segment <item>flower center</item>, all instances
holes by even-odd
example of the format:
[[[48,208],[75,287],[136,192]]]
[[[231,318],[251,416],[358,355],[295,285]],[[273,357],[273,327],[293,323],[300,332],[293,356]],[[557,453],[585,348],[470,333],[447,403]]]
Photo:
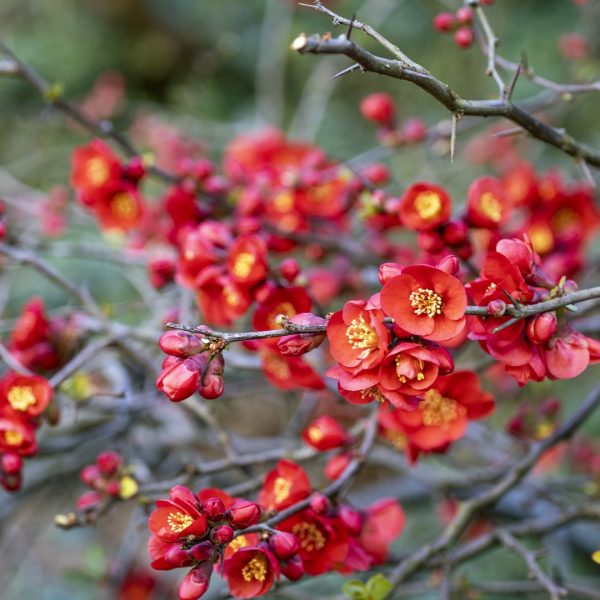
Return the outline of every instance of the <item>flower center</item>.
[[[117,193],[114,197],[111,203],[111,209],[113,213],[117,218],[129,220],[134,218],[138,215],[138,210],[135,202],[128,193]]]
[[[494,222],[499,222],[502,217],[502,204],[493,194],[489,192],[484,192],[480,199],[480,207],[483,213]]]
[[[415,199],[413,205],[420,217],[426,220],[433,219],[439,215],[442,207],[442,203],[439,194],[431,191],[426,191],[418,194]]]
[[[226,303],[230,306],[234,307],[240,304],[240,297],[238,293],[233,289],[229,286],[225,286],[222,291]]]
[[[377,347],[379,341],[379,337],[373,328],[366,323],[362,314],[358,319],[353,319],[346,331],[346,336],[353,349],[372,349]]]
[[[193,518],[190,516],[181,512],[177,512],[173,513],[170,513],[167,518],[167,522],[172,532],[176,533],[180,533],[190,526],[193,522]]]
[[[85,170],[89,183],[95,187],[99,187],[105,183],[109,177],[109,170],[105,160],[97,157],[98,158],[91,158],[87,163]]]
[[[361,391],[361,398],[365,400],[374,400],[379,402],[384,403],[386,400],[385,396],[374,386]]]
[[[579,220],[577,214],[572,209],[568,208],[562,208],[556,212],[552,219],[552,223],[559,232],[563,232],[567,230],[571,227],[577,224]]]
[[[275,308],[269,315],[267,322],[270,327],[274,329],[279,327],[277,320],[278,315],[284,315],[289,318],[297,314],[295,307],[289,302],[283,302],[278,304]]]
[[[420,404],[418,409],[422,411],[423,423],[428,426],[441,426],[446,429],[449,423],[453,421],[460,415],[465,414],[465,408],[461,406],[453,399],[442,396],[436,389],[430,389],[424,395],[424,399]]]
[[[267,572],[267,560],[265,556],[261,554],[261,555],[255,557],[250,561],[247,564],[242,570],[242,576],[246,582],[250,582],[256,580],[261,582],[265,580]]]
[[[247,252],[241,252],[237,257],[233,266],[232,273],[237,277],[243,279],[247,278],[251,271],[256,261],[255,255]]]
[[[239,535],[232,540],[228,545],[228,548],[235,552],[240,549],[249,545],[248,539],[243,535]]]
[[[550,228],[542,224],[538,224],[531,227],[528,232],[531,240],[532,245],[535,251],[541,254],[545,254],[552,250],[554,243],[554,238]]]
[[[390,443],[397,449],[402,451],[406,449],[407,445],[407,437],[402,431],[394,430],[386,430],[384,434],[385,439]]]
[[[24,437],[22,433],[16,430],[8,430],[4,432],[4,438],[6,443],[10,446],[16,446],[20,445],[23,441]]]
[[[319,427],[315,426],[312,427],[308,429],[308,436],[311,441],[317,443],[321,441],[323,439],[324,435],[322,431]]]
[[[419,290],[411,292],[409,298],[411,305],[414,309],[414,313],[419,316],[424,314],[430,318],[432,318],[442,313],[442,299],[440,295],[428,288],[417,288]]]
[[[292,209],[293,203],[293,195],[289,192],[281,192],[275,196],[273,202],[276,209],[281,212],[287,212]]]
[[[31,406],[36,405],[36,398],[31,387],[29,386],[14,386],[9,391],[7,396],[9,402],[13,409],[20,411],[26,411]]]
[[[404,384],[409,380],[414,380],[421,381],[425,379],[425,376],[423,371],[425,364],[423,360],[400,355],[395,358],[396,369],[396,373],[400,382]]]
[[[302,522],[297,524],[292,528],[292,532],[301,540],[301,548],[309,552],[316,550],[321,550],[325,545],[325,539],[323,535],[315,525],[306,522]]]
[[[282,477],[277,477],[274,483],[273,492],[274,490],[275,499],[277,503],[281,503],[289,497],[289,492],[291,487],[291,483],[286,479]]]

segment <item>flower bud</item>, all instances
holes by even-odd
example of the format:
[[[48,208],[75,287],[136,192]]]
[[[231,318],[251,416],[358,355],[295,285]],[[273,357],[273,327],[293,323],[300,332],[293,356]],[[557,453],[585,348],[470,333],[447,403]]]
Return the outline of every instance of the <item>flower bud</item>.
[[[433,20],[433,25],[436,30],[440,32],[447,32],[451,31],[455,27],[456,21],[455,16],[447,12],[443,12],[436,15]]]
[[[185,359],[177,362],[163,369],[157,378],[156,385],[159,390],[164,392],[168,396],[171,401],[176,402],[186,399],[193,395],[197,388],[200,380],[200,375],[196,363],[190,359]]]
[[[164,353],[175,357],[184,358],[201,352],[205,349],[204,345],[198,336],[182,331],[168,331],[163,334],[159,340],[159,346]]]
[[[443,237],[445,242],[450,246],[455,246],[464,243],[468,238],[468,226],[463,220],[452,220],[445,225],[443,231]]]
[[[128,164],[123,167],[123,177],[127,179],[133,183],[139,182],[146,172],[143,162],[143,158],[140,156],[135,156],[130,159]]]
[[[310,506],[313,511],[318,514],[324,514],[331,508],[331,504],[327,496],[323,494],[319,493],[315,493],[310,500]]]
[[[97,484],[101,478],[101,474],[99,469],[97,465],[88,465],[81,469],[80,474],[80,479],[86,486],[94,488]]]
[[[456,31],[454,36],[454,40],[457,45],[462,48],[469,48],[473,44],[474,38],[473,30],[469,27],[462,27]]]
[[[321,334],[305,333],[297,333],[282,337],[277,344],[281,354],[288,356],[299,356],[308,352],[320,346],[326,337],[326,332]],[[291,324],[311,326],[315,325],[324,326],[328,323],[326,320],[311,313],[300,313],[286,320]]]
[[[535,254],[531,244],[517,238],[508,238],[498,241],[496,247],[496,251],[508,258],[511,263],[515,264],[521,273],[525,275],[530,274],[535,262]]]
[[[400,130],[400,134],[405,143],[412,144],[420,142],[424,140],[427,134],[427,125],[421,119],[415,118],[409,118],[404,121]]]
[[[235,534],[234,530],[231,526],[224,524],[215,527],[211,530],[210,537],[214,543],[223,545],[229,543],[233,539]]]
[[[392,98],[389,94],[380,92],[371,94],[363,99],[360,105],[360,110],[362,114],[366,119],[383,126],[390,126],[393,124],[395,111],[394,102]]]
[[[528,321],[526,328],[527,337],[535,344],[543,344],[549,340],[556,331],[558,326],[557,316],[555,312],[547,312],[535,316]]]
[[[305,443],[320,451],[325,451],[340,447],[346,444],[349,438],[347,431],[332,417],[328,415],[323,415],[315,420],[304,430],[302,435]]]
[[[93,511],[99,507],[103,500],[103,494],[97,491],[87,491],[80,495],[80,496],[76,502],[76,509],[81,512],[89,512]]]
[[[113,497],[119,497],[120,493],[120,482],[115,480],[106,483],[104,487],[104,491],[109,495]]]
[[[324,470],[326,477],[332,481],[338,479],[343,473],[350,462],[352,456],[348,453],[343,453],[331,457],[327,462],[325,466]]]
[[[96,464],[101,473],[105,476],[113,476],[122,466],[123,462],[121,456],[117,452],[111,451],[106,451],[98,455],[96,459]]]
[[[279,270],[281,274],[289,283],[293,283],[294,281],[301,272],[301,268],[297,260],[293,258],[287,258],[280,263]]]
[[[468,6],[464,6],[459,8],[456,12],[456,18],[458,22],[464,25],[468,25],[472,23],[473,17],[473,9]]]
[[[305,571],[301,557],[297,555],[292,558],[284,565],[280,568],[283,575],[291,581],[297,581],[304,575]]]
[[[501,300],[497,299],[488,303],[487,308],[489,314],[494,317],[499,318],[505,315],[506,307],[506,303]]]
[[[565,294],[568,294],[577,291],[579,288],[578,284],[573,280],[571,279],[567,279],[564,284],[563,286],[563,290]]]
[[[379,280],[382,286],[383,285],[392,278],[401,274],[402,270],[402,266],[396,263],[384,263],[379,266]]]
[[[223,520],[225,515],[225,508],[224,504],[221,499],[217,498],[209,498],[203,502],[204,511],[208,519],[215,522]]]
[[[277,557],[283,560],[287,560],[290,559],[298,553],[300,549],[300,541],[297,536],[287,532],[279,532],[269,537],[269,546]]]
[[[0,472],[9,475],[13,475],[17,474],[21,471],[22,467],[22,458],[18,454],[11,452],[0,455]]]
[[[179,600],[196,600],[205,594],[209,587],[211,577],[213,569],[213,564],[208,561],[201,563],[190,571],[183,580],[179,586],[178,595]]]
[[[237,529],[242,529],[253,525],[259,522],[261,515],[261,509],[259,505],[253,502],[243,500],[239,500],[230,507],[226,514],[226,518],[233,527]]]
[[[179,568],[189,566],[193,564],[194,560],[189,551],[185,550],[181,544],[173,544],[165,553],[164,557],[167,562],[173,566],[173,568]]]
[[[204,541],[191,547],[187,552],[192,557],[194,561],[200,561],[211,560],[215,554],[215,550],[213,544],[209,541]]]
[[[0,477],[0,484],[4,487],[6,491],[10,492],[14,492],[18,491],[21,487],[22,483],[22,477],[20,472],[15,474],[8,474]]]
[[[434,253],[442,251],[445,246],[442,236],[436,231],[422,231],[418,233],[417,244],[424,251],[430,253]]]
[[[453,255],[449,255],[438,261],[437,268],[453,276],[457,275],[459,271],[460,265],[459,261],[457,257]]]
[[[347,528],[350,535],[355,537],[359,534],[362,527],[362,517],[360,512],[346,505],[339,506],[338,516]]]
[[[219,397],[223,394],[224,388],[224,381],[223,377],[224,365],[224,361],[222,353],[218,353],[211,358],[208,363],[199,385],[198,390],[200,394],[203,398],[211,400]]]

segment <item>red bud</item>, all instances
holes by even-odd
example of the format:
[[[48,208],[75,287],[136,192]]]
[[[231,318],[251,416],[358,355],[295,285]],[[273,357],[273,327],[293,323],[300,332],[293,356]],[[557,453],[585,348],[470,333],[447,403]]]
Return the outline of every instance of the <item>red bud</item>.
[[[122,466],[123,462],[121,456],[117,453],[113,451],[107,451],[98,455],[96,459],[96,464],[103,475],[108,476],[114,475]]]
[[[300,551],[300,540],[294,535],[287,532],[279,532],[269,537],[269,545],[276,556],[282,560],[286,560],[290,559]]]
[[[210,537],[214,543],[223,545],[229,543],[233,539],[235,534],[234,530],[231,526],[224,524],[215,527],[211,530]]]
[[[557,330],[558,324],[556,313],[552,312],[548,312],[537,315],[530,319],[527,324],[526,331],[528,337],[534,344],[543,344],[548,341]]]
[[[196,600],[202,596],[208,589],[213,569],[213,564],[207,561],[200,564],[190,571],[179,586],[178,595],[179,600]]]
[[[230,507],[226,514],[226,518],[233,527],[237,529],[242,529],[253,525],[259,522],[261,515],[261,509],[259,505],[253,502],[242,500],[238,500],[234,505]]]
[[[203,502],[204,511],[208,519],[212,521],[220,521],[224,519],[225,511],[225,507],[221,499],[217,498],[209,498]]]

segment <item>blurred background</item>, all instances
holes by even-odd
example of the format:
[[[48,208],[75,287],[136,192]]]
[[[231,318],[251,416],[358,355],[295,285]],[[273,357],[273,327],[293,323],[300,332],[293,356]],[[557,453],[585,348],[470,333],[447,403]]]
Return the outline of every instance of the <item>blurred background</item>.
[[[166,137],[171,126],[202,142],[209,154],[217,158],[234,135],[270,126],[281,127],[292,136],[314,141],[335,158],[344,161],[377,145],[373,127],[359,115],[358,102],[371,91],[389,91],[396,99],[401,119],[418,116],[431,126],[448,117],[443,108],[413,85],[357,72],[331,81],[333,75],[351,63],[343,57],[301,56],[289,50],[289,43],[300,33],[335,31],[329,19],[290,0],[1,0],[0,5],[0,37],[21,58],[97,117],[114,119],[117,127],[130,132],[144,150],[146,127],[160,123]],[[145,531],[126,508],[112,512],[97,528],[62,532],[52,525],[53,515],[68,510],[80,490],[75,473],[37,491],[32,489],[17,511],[15,499],[0,492],[0,599],[34,598],[40,600],[117,598],[119,593],[106,578],[121,553],[139,547],[140,589],[145,589]],[[524,51],[536,72],[559,82],[585,82],[600,78],[600,2],[593,0],[581,6],[570,0],[499,0],[486,11],[500,40],[500,54],[517,63]],[[45,195],[53,186],[67,184],[73,147],[88,140],[89,134],[66,122],[63,116],[45,107],[42,99],[24,82],[0,78],[0,195]],[[332,0],[326,4],[342,14],[368,22],[466,98],[492,98],[498,93],[492,80],[484,75],[486,61],[477,48],[459,50],[450,36],[435,32],[430,22],[437,12],[459,8],[459,0]],[[429,178],[447,186],[459,204],[471,179],[487,169],[467,159],[468,139],[490,125],[485,122],[459,137],[457,161],[450,165],[447,143],[412,147],[387,158],[394,177],[389,189],[399,191],[411,180]],[[545,113],[552,123],[600,148],[599,95],[587,94],[557,104]],[[401,488],[413,516],[397,550],[400,555],[430,537],[438,525],[430,519],[431,507],[420,505],[421,488]],[[55,289],[44,291],[26,270],[11,289],[2,318],[15,317],[26,297],[42,292],[50,307],[59,308],[65,299]],[[579,168],[568,157],[537,142],[523,141],[523,153],[537,168],[560,167],[574,178],[582,178]],[[92,292],[100,302],[115,303],[131,293],[131,284],[105,266],[95,277]],[[520,562],[490,554],[470,566],[480,579],[492,574],[495,579],[525,577]],[[567,543],[557,543],[555,561],[568,562],[581,577],[599,573]],[[331,576],[307,584],[304,598],[327,597],[340,591],[340,579]],[[590,377],[552,387],[557,395],[567,390],[581,398],[592,383]],[[516,102],[540,91],[522,77],[514,95]],[[154,591],[153,599],[175,597],[168,577]],[[358,31],[354,38],[379,55],[384,51]],[[540,397],[548,393],[547,384],[534,384],[529,393]],[[273,417],[273,428],[290,417],[282,407]],[[173,423],[171,432],[178,436],[183,423]],[[382,466],[376,476],[382,481],[389,475]],[[69,267],[75,271],[90,267],[83,263]],[[353,497],[361,503],[360,489]],[[146,596],[120,596],[135,600]],[[94,451],[104,447],[100,439]],[[584,38],[567,37],[575,32]]]

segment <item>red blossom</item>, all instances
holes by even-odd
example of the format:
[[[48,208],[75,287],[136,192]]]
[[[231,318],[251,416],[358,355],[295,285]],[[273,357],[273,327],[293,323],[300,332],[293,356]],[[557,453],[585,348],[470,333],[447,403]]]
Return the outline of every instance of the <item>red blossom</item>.
[[[439,186],[425,182],[418,182],[406,189],[401,199],[399,207],[399,215],[402,223],[405,227],[418,231],[426,231],[434,229],[445,223],[450,217],[452,206],[451,198],[445,190]]]
[[[259,502],[267,510],[273,509],[280,510],[292,505],[301,500],[309,496],[312,490],[312,486],[306,472],[296,463],[286,459],[282,459],[277,464],[265,477],[262,487],[259,494]]]
[[[232,595],[237,598],[252,598],[264,595],[270,590],[275,580],[280,578],[280,569],[278,561],[266,547],[262,545],[258,547],[243,547],[225,561],[223,571]]]

